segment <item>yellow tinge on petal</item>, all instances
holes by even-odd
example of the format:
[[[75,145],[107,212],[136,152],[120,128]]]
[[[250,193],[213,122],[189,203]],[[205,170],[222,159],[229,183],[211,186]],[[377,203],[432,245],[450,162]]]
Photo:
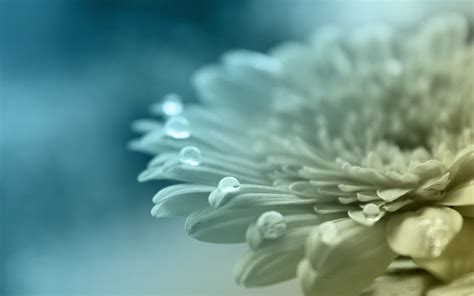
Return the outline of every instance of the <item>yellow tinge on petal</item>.
[[[414,212],[406,212],[398,214],[394,214],[388,221],[386,229],[388,242],[391,248],[400,255],[408,256],[414,258],[434,258],[440,255],[461,229],[463,221],[462,216],[455,210],[445,207],[426,207]]]
[[[426,296],[451,296],[455,295],[464,296],[469,296],[474,295],[474,273],[470,273],[446,285],[442,285],[429,290]]]
[[[450,281],[469,273],[474,272],[474,219],[465,217],[462,229],[456,237],[449,244],[444,251],[439,257],[432,259],[428,259],[414,258],[414,261],[421,267],[427,270],[438,278],[444,281]]]
[[[439,202],[440,204],[448,206],[474,206],[474,180],[472,180],[455,189],[448,193],[444,199]]]

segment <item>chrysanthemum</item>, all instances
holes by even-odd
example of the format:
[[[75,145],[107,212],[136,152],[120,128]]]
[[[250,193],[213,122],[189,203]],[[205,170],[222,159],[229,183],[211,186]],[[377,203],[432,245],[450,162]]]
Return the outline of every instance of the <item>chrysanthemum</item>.
[[[164,101],[153,106],[153,111],[166,120],[140,120],[133,126],[145,135],[130,144],[132,148],[155,156],[138,180],[172,179],[182,182],[165,188],[156,193],[152,214],[157,217],[187,216],[185,229],[193,238],[214,243],[248,243],[250,249],[235,266],[237,283],[250,287],[269,285],[297,277],[301,281],[305,295],[380,295],[421,295],[430,289],[429,295],[473,295],[474,263],[474,47],[468,36],[469,24],[460,16],[446,16],[431,21],[415,33],[395,32],[382,25],[361,28],[349,33],[330,27],[320,30],[306,43],[286,43],[264,54],[242,50],[226,53],[219,64],[206,67],[195,74],[194,83],[202,104],[183,106],[177,95],[169,95]]]

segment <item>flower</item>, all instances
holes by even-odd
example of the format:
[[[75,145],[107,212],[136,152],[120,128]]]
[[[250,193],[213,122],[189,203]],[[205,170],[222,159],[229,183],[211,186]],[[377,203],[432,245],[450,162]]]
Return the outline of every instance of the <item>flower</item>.
[[[137,121],[133,127],[145,135],[131,143],[132,148],[155,156],[138,180],[172,179],[182,183],[165,187],[156,194],[152,214],[157,217],[186,216],[186,232],[196,239],[216,243],[248,243],[249,250],[234,267],[237,282],[248,287],[264,286],[299,277],[306,295],[353,295],[365,291],[366,295],[377,295],[396,280],[398,289],[408,295],[420,295],[430,288],[429,295],[446,295],[442,291],[467,291],[473,282],[474,262],[474,87],[473,79],[474,47],[468,36],[468,24],[464,18],[453,14],[432,20],[415,33],[396,32],[383,25],[364,27],[348,33],[334,27],[321,28],[307,43],[285,43],[266,54],[240,50],[225,54],[220,64],[205,67],[195,74],[194,83],[203,104],[174,108],[180,113],[166,114],[165,102],[152,109],[167,120],[164,124],[158,120]]]

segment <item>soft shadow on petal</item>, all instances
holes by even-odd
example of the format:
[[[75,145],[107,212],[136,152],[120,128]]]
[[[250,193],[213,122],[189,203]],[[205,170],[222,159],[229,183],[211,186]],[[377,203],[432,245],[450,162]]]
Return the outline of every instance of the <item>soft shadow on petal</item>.
[[[455,295],[464,296],[469,296],[474,295],[474,273],[470,273],[458,279],[456,279],[452,282],[448,284],[437,287],[429,290],[426,296],[451,296]]]
[[[335,295],[357,295],[362,290],[371,284],[374,279],[385,271],[389,265],[397,256],[387,244],[385,236],[385,222],[381,221],[372,227],[365,227],[349,219],[342,219],[325,223],[313,230],[306,243],[306,258],[302,260],[298,268],[298,275],[301,280],[306,295],[330,296]]]
[[[468,273],[474,272],[474,219],[465,217],[462,229],[459,233],[451,242],[439,257],[432,259],[424,259],[414,258],[414,261],[421,267],[427,270],[440,279],[444,281],[448,281],[453,280]]]
[[[401,296],[399,295],[408,296],[424,296],[426,291],[437,282],[430,274],[424,271],[414,270],[415,271],[404,272],[388,273],[376,279],[374,283],[366,290],[360,296]]]
[[[474,218],[474,205],[470,205],[472,206],[468,206],[452,207],[457,211],[464,217]]]

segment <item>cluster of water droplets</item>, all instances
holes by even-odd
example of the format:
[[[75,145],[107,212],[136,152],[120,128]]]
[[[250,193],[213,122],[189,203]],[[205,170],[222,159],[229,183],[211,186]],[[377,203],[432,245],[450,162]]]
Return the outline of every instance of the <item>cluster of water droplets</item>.
[[[185,139],[189,138],[191,134],[189,121],[185,117],[181,116],[184,109],[181,97],[178,94],[171,93],[164,96],[163,101],[158,105],[158,109],[156,112],[166,117],[167,118],[166,122],[164,126],[164,133],[168,136],[175,139]]]
[[[267,211],[261,215],[258,219],[256,224],[257,228],[261,235],[264,239],[273,240],[277,239],[283,236],[287,229],[287,224],[284,217],[281,213],[274,211]]]
[[[156,112],[166,117],[167,118],[163,130],[165,135],[174,139],[179,140],[187,139],[191,136],[190,123],[185,117],[181,116],[184,109],[184,105],[180,96],[174,93],[166,94],[162,101],[158,106]],[[187,146],[182,148],[179,154],[179,160],[181,164],[192,166],[198,166],[202,161],[202,156],[201,152],[197,147],[191,146]]]

